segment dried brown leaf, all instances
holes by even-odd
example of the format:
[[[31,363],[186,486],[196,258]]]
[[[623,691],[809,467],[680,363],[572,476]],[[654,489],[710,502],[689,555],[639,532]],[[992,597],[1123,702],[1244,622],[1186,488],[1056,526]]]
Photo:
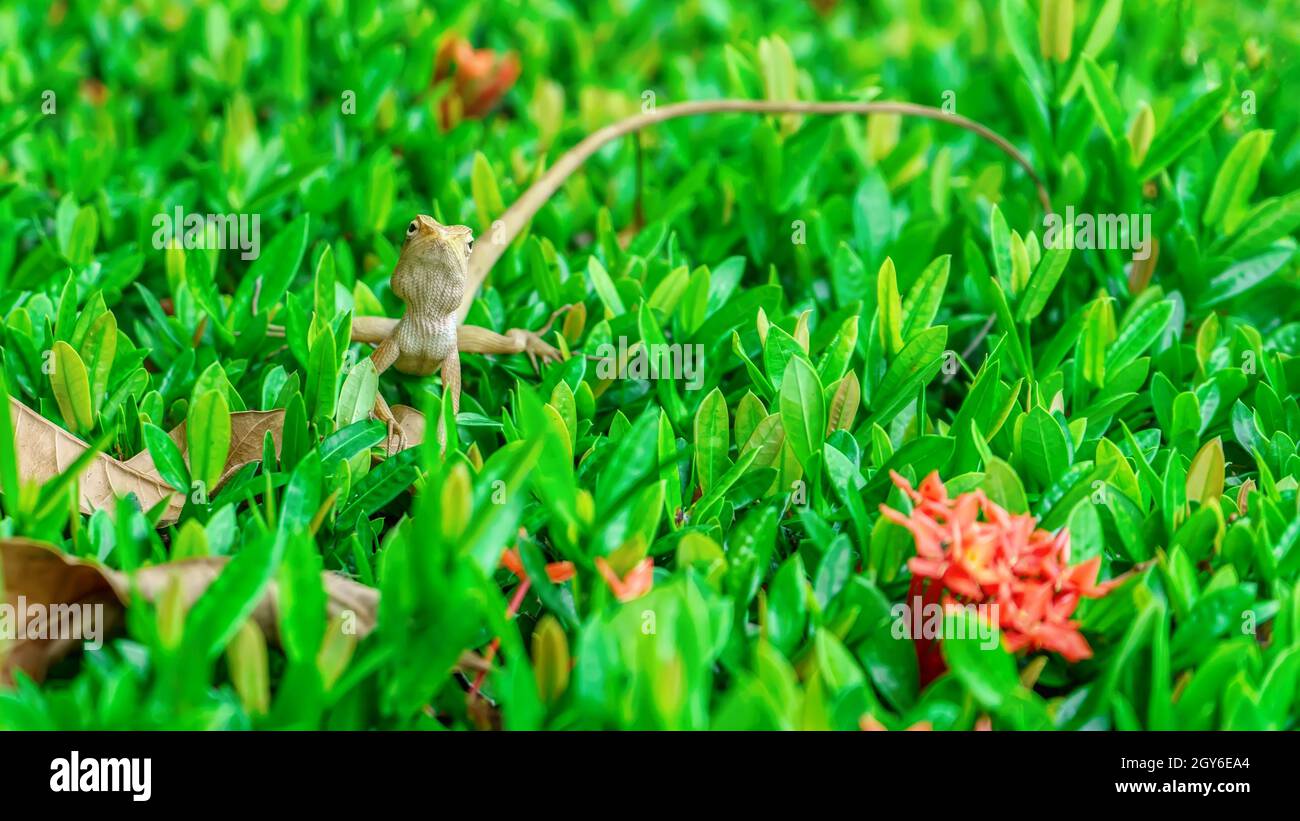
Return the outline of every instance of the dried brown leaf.
[[[261,460],[264,437],[268,430],[272,435],[277,456],[280,451],[284,412],[281,408],[269,411],[244,411],[231,413],[231,439],[226,464],[217,483],[218,487],[223,484],[244,465]],[[163,481],[154,464],[150,452],[146,449],[121,464],[159,481]],[[183,421],[167,434],[177,446],[188,465],[188,450],[186,432],[186,422]]]
[[[162,479],[146,449],[124,462],[99,453],[79,477],[79,510],[87,516],[98,509],[115,510],[117,497],[133,493],[147,510],[165,499],[169,504],[159,523],[160,527],[175,523],[183,507],[184,497]],[[20,476],[25,481],[45,483],[65,470],[90,447],[84,441],[15,399],[10,398],[10,410],[13,421]],[[218,482],[218,488],[244,465],[261,459],[265,434],[270,431],[278,455],[284,414],[282,409],[268,411],[244,411],[231,414],[231,443],[226,465]],[[400,443],[396,434],[386,446],[390,455],[403,447],[415,447],[424,440],[425,421],[419,410],[396,404],[392,409],[404,436]],[[188,462],[185,426],[183,422],[168,433]]]
[[[10,405],[20,477],[25,481],[44,483],[66,470],[89,446],[82,440],[15,399],[10,398]],[[146,509],[165,499],[171,499],[163,519],[166,523],[175,522],[184,502],[179,494],[157,476],[141,472],[137,466],[130,466],[104,454],[98,454],[79,478],[79,506],[82,513],[88,515],[98,508],[113,509],[115,498],[133,492]]]
[[[83,625],[82,636],[101,629],[104,634],[120,623],[133,585],[142,597],[151,602],[161,596],[174,577],[179,582],[182,600],[187,608],[195,602],[223,570],[229,559],[224,557],[190,559],[142,568],[130,575],[70,556],[47,544],[24,538],[0,539],[0,574],[6,603],[16,608],[21,600],[24,606],[39,605],[51,614],[54,607],[90,605],[102,604],[102,624]],[[14,671],[21,670],[40,682],[50,666],[81,644],[81,638],[45,639],[21,637],[0,644],[0,686],[11,685]],[[354,616],[357,639],[363,638],[375,628],[380,591],[329,571],[322,573],[330,618],[349,612]],[[272,642],[278,642],[278,593],[274,580],[250,617]]]

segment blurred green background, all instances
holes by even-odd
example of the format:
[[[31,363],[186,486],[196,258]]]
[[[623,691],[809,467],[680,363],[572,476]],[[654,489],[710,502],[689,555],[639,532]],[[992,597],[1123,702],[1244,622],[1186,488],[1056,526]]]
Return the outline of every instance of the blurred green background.
[[[856,727],[865,715],[884,725],[968,729],[990,713],[1000,726],[1293,726],[1294,687],[1258,702],[1265,670],[1296,668],[1297,559],[1269,561],[1295,542],[1294,374],[1299,335],[1294,248],[1300,126],[1297,3],[1078,0],[1070,27],[1040,31],[1038,0],[820,2],[84,2],[8,2],[0,10],[0,296],[9,393],[122,459],[145,449],[143,422],[167,428],[187,420],[198,396],[219,391],[233,410],[296,407],[302,437],[226,498],[187,508],[179,528],[159,536],[137,510],[82,519],[68,506],[6,503],[5,535],[35,536],[123,570],[220,543],[226,553],[279,557],[273,518],[294,514],[280,488],[348,489],[322,524],[300,509],[286,569],[326,567],[383,588],[388,613],[373,640],[316,671],[309,651],[197,662],[158,636],[149,604],[131,606],[128,639],[58,669],[47,684],[0,696],[0,726],[397,727]],[[558,194],[499,263],[470,320],[494,328],[534,328],[563,303],[585,305],[565,336],[574,347],[656,332],[706,345],[713,364],[699,393],[637,382],[601,387],[575,363],[535,375],[522,358],[467,357],[461,445],[491,467],[474,478],[437,467],[430,452],[370,473],[369,450],[320,466],[317,441],[335,433],[335,403],[341,369],[366,351],[346,343],[348,314],[400,313],[387,282],[406,222],[417,212],[472,226],[479,237],[544,167],[588,133],[646,106],[717,98],[899,100],[946,107],[1003,133],[1040,168],[1057,209],[1153,214],[1162,257],[1149,284],[1119,249],[1075,254],[1046,311],[1002,332],[1000,398],[1022,385],[1007,352],[1018,338],[1054,362],[1027,376],[1026,411],[1075,426],[1107,396],[1074,379],[1074,337],[1049,348],[1071,318],[1116,301],[1108,331],[1154,303],[1175,302],[1143,348],[1169,396],[1146,387],[1147,372],[1118,392],[1126,412],[1093,413],[1084,454],[1103,434],[1170,472],[1144,471],[1135,518],[1078,530],[1079,551],[1103,556],[1108,577],[1156,557],[1183,524],[1185,463],[1216,435],[1228,439],[1231,493],[1248,471],[1270,501],[1236,523],[1222,555],[1184,527],[1188,551],[1083,616],[1098,658],[1075,666],[1042,661],[1038,689],[1020,687],[1010,654],[968,664],[923,691],[910,644],[891,643],[877,616],[905,594],[906,533],[880,524],[878,505],[903,501],[886,482],[888,458],[911,444],[903,470],[973,466],[969,441],[948,461],[968,380],[907,383],[899,406],[837,436],[853,470],[816,482],[808,509],[795,515],[774,488],[795,457],[698,506],[697,472],[730,467],[729,416],[752,388],[776,408],[773,381],[792,352],[759,341],[758,310],[788,340],[809,310],[813,352],[845,345],[839,371],[861,372],[865,395],[887,383],[876,325],[877,271],[892,258],[903,294],[941,254],[957,256],[926,320],[955,351],[978,339],[993,305],[977,276],[995,207],[1020,237],[1042,226],[1031,182],[990,145],[944,125],[893,118],[715,117],[672,122],[606,147]],[[120,332],[87,425],[62,414],[40,353],[106,313]],[[264,267],[233,252],[168,253],[153,247],[154,216],[180,206],[188,212],[260,214]],[[501,442],[545,440],[516,379],[563,408],[577,467],[544,451],[536,486],[499,510],[485,502],[493,472],[522,451]],[[1265,225],[1203,211],[1224,159],[1247,132],[1273,132],[1248,199],[1273,205]],[[491,561],[519,527],[525,563],[573,562],[577,582],[534,588],[512,623],[501,620],[519,579]],[[504,660],[484,686],[502,715],[476,713],[446,673],[461,651],[501,636]],[[436,502],[408,503],[410,486],[475,507],[484,553],[467,558]],[[615,603],[594,560],[612,559],[620,571],[654,557],[652,602]],[[1224,637],[1227,602],[1285,616],[1273,646]],[[721,396],[721,459],[699,469],[704,396]],[[394,400],[432,409],[434,383],[385,374],[381,389]],[[1219,385],[1244,348],[1279,356],[1275,370]],[[1262,454],[1251,459],[1246,440],[1227,413],[1237,395],[1250,398]],[[1043,513],[1065,495],[1052,476],[1023,471],[1029,501]],[[1177,147],[1179,119],[1205,98],[1216,104],[1197,139]],[[1166,408],[1194,386],[1206,403],[1170,424]],[[1178,159],[1138,174],[1135,143]],[[985,446],[1021,467],[1010,425]],[[645,650],[642,606],[657,613],[660,642]],[[1171,679],[1196,674],[1177,710],[1168,709]],[[251,311],[255,273],[279,287]],[[1235,276],[1273,244],[1272,269]],[[290,329],[284,345],[262,333],[271,315]],[[656,308],[649,323],[613,304]],[[646,453],[668,453],[665,483]],[[807,227],[807,244],[788,241],[797,221]],[[1171,617],[1183,631],[1170,661]]]

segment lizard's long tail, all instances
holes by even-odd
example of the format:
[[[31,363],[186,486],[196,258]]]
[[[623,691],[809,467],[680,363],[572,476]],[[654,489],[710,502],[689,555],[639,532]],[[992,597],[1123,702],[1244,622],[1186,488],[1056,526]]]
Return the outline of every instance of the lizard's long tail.
[[[354,316],[352,320],[351,335],[351,341],[378,345],[390,335],[398,323],[398,319],[382,316]],[[266,332],[267,337],[281,338],[285,336],[285,330],[283,326],[269,325]]]
[[[505,230],[495,241],[476,243],[469,261],[465,294],[458,312],[458,320],[463,322],[475,295],[487,273],[526,224],[557,190],[592,154],[611,141],[659,122],[694,115],[731,112],[830,115],[859,114],[893,114],[930,119],[950,124],[973,133],[990,142],[1023,168],[1036,187],[1039,199],[1046,213],[1052,211],[1050,198],[1041,179],[1028,159],[1005,138],[978,122],[934,107],[904,102],[793,102],[723,99],[708,101],[696,101],[670,105],[632,116],[592,133],[567,152],[513,203],[500,218]]]

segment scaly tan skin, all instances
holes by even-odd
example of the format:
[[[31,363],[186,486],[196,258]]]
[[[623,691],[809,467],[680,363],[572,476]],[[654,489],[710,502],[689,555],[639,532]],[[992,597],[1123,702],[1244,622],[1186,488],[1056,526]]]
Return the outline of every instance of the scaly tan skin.
[[[461,388],[459,352],[482,353],[528,353],[536,365],[536,356],[546,361],[559,360],[559,352],[540,338],[550,328],[550,322],[535,335],[515,328],[503,335],[482,327],[460,324],[456,313],[464,295],[467,268],[473,245],[471,228],[461,225],[445,226],[428,215],[419,215],[408,224],[406,236],[391,279],[391,289],[403,302],[407,310],[394,324],[365,322],[365,340],[378,342],[371,357],[378,374],[394,366],[399,372],[424,377],[440,370],[445,390],[451,393],[453,411],[458,413]],[[381,392],[377,394],[374,415],[388,425],[390,439],[396,430],[402,446],[401,428]],[[438,430],[439,443],[445,446],[445,430],[440,416]],[[353,340],[361,338],[354,328]]]
[[[788,102],[727,99],[676,104],[638,114],[596,131],[567,152],[519,197],[503,214],[493,242],[473,246],[471,229],[465,226],[445,226],[422,214],[408,225],[406,238],[392,277],[392,289],[407,306],[401,320],[382,317],[355,317],[351,339],[378,345],[371,356],[379,373],[391,366],[404,373],[426,377],[440,368],[445,390],[451,391],[453,408],[458,410],[461,385],[459,353],[528,354],[532,360],[559,361],[560,353],[541,338],[566,306],[557,310],[539,332],[512,329],[503,334],[463,323],[476,293],[494,263],[552,194],[595,152],[613,140],[659,122],[686,116],[725,113],[832,115],[892,114],[930,119],[954,125],[990,142],[1023,168],[1035,185],[1045,213],[1052,211],[1049,196],[1030,162],[1007,140],[981,124],[942,109],[903,102]],[[380,394],[376,399],[375,416],[402,435],[389,406]],[[445,447],[445,431],[440,417],[437,438]]]

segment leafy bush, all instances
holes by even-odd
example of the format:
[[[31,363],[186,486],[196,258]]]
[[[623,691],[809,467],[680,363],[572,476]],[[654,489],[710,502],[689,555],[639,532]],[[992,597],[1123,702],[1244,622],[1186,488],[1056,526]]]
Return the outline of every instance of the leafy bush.
[[[1300,662],[1297,249],[1300,128],[1284,90],[1299,80],[1290,4],[1158,0],[947,0],[929,3],[454,3],[233,0],[226,3],[20,3],[0,9],[0,330],[11,437],[0,436],[4,589],[41,602],[99,601],[121,624],[102,646],[63,657],[46,643],[9,646],[0,727],[11,728],[1048,728],[1294,728]],[[496,330],[539,327],[561,305],[574,305],[550,337],[569,357],[536,373],[525,356],[463,355],[465,393],[443,457],[423,419],[451,411],[438,381],[375,371],[351,333],[355,317],[402,313],[388,282],[406,223],[417,213],[474,227],[480,243],[537,173],[590,131],[653,105],[718,98],[908,100],[957,112],[1006,136],[1040,171],[1055,210],[1044,215],[1032,181],[989,142],[939,122],[898,118],[729,115],[673,120],[601,150],[509,245],[468,319]],[[243,216],[259,247],[159,240],[161,214]],[[377,391],[399,404],[406,450],[393,449],[370,412]],[[937,636],[914,635],[916,598],[941,608]],[[1041,640],[1039,616],[1066,633]]]

